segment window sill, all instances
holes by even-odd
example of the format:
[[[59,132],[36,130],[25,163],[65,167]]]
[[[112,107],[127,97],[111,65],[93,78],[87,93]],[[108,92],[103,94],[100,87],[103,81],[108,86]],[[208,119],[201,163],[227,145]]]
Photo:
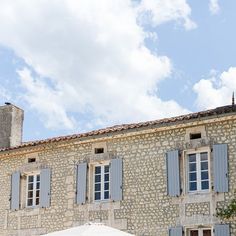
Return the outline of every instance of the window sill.
[[[11,209],[9,213],[18,215],[19,216],[30,216],[39,215],[41,210],[41,208],[39,207],[26,207],[22,208],[18,209],[20,210],[12,211]]]
[[[96,204],[101,204],[105,203],[112,202],[111,199],[108,199],[104,200],[94,200],[93,203]]]
[[[185,194],[188,195],[188,194],[191,195],[195,195],[204,194],[208,194],[212,192],[208,189],[208,190],[194,191],[190,191]]]
[[[23,209],[36,209],[41,207],[38,205],[36,206],[27,206]]]
[[[84,204],[85,205],[79,205],[80,210],[81,209],[88,210],[103,210],[116,209],[120,209],[120,201],[114,202],[110,199],[109,200],[103,201],[96,201]]]

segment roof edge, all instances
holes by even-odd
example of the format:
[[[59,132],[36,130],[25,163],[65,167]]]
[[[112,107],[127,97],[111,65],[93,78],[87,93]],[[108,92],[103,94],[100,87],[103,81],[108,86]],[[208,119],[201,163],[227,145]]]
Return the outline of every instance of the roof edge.
[[[128,132],[128,131],[136,129],[147,128],[155,126],[163,126],[161,127],[173,125],[177,123],[183,123],[191,121],[199,120],[210,117],[235,113],[236,116],[236,105],[227,105],[229,106],[216,107],[218,108],[197,112],[191,113],[184,115],[161,119],[136,123],[125,124],[117,125],[96,130],[83,133],[56,137],[41,140],[37,140],[23,143],[19,146],[4,148],[0,149],[0,152],[8,151],[17,149],[39,145],[41,144],[52,143],[68,140],[97,136],[102,135],[124,131]]]

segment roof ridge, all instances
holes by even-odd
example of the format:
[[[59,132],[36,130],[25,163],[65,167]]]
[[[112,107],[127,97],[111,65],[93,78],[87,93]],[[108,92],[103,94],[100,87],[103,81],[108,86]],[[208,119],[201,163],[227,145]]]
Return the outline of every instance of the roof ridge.
[[[3,151],[11,150],[24,147],[33,146],[46,143],[55,142],[66,140],[71,140],[71,139],[87,137],[92,136],[99,135],[126,130],[130,130],[132,129],[145,127],[155,125],[163,125],[171,123],[187,121],[192,119],[196,119],[206,117],[234,112],[236,112],[236,105],[226,105],[228,106],[223,106],[212,109],[210,109],[203,111],[195,112],[177,116],[166,118],[141,122],[125,124],[121,124],[98,129],[82,133],[60,136],[44,139],[24,142],[20,145],[14,147],[0,148],[0,152]]]

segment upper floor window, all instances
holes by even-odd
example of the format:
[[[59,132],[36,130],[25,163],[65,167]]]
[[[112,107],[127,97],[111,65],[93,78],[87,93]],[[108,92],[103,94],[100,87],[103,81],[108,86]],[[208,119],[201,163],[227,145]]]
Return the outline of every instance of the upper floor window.
[[[26,206],[29,207],[38,206],[40,202],[40,174],[34,174],[32,175],[28,175],[27,178],[27,189]]]
[[[104,153],[104,148],[95,148],[94,150],[95,154],[100,154]]]
[[[188,154],[188,159],[187,157],[188,165],[188,188],[189,192],[202,191],[210,190],[209,189],[209,162],[208,153],[206,152],[201,152],[197,153],[194,153]]]
[[[94,200],[97,201],[102,200],[106,200],[110,198],[110,169],[109,165],[96,165],[94,169]]]

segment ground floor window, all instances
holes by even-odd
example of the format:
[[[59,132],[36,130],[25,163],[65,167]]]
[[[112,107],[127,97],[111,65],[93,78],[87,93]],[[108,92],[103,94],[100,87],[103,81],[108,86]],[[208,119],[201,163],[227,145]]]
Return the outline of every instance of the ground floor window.
[[[212,236],[212,230],[210,229],[204,228],[206,229],[190,229],[188,233],[188,236]]]
[[[39,205],[40,191],[40,174],[35,174],[33,175],[28,175],[27,178],[27,191],[26,202],[26,206],[29,207],[37,206]]]

